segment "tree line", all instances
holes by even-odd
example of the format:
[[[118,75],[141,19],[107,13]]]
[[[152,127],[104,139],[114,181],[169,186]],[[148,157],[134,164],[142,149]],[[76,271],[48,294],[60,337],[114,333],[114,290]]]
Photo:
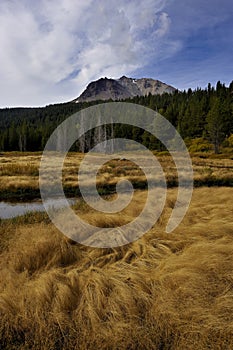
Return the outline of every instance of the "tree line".
[[[220,147],[223,143],[233,132],[233,80],[228,87],[219,81],[215,86],[208,85],[206,89],[198,88],[194,90],[190,89],[186,91],[176,91],[171,94],[165,93],[161,95],[157,95],[137,96],[123,101],[138,104],[148,107],[158,112],[170,121],[180,134],[186,141],[191,139],[202,138],[211,142],[216,153],[219,153]],[[59,104],[38,108],[12,108],[0,109],[0,151],[42,151],[47,141],[51,134],[58,125],[69,116],[76,112],[95,104],[104,103],[103,101],[93,101],[95,102],[69,103]],[[81,141],[72,146],[72,150],[85,152],[95,143],[97,134],[104,133],[111,137],[119,137],[130,138],[141,143],[151,149],[163,150],[163,145],[149,133],[141,129],[124,125],[116,125],[112,129],[102,130],[90,132],[85,136],[86,144]]]

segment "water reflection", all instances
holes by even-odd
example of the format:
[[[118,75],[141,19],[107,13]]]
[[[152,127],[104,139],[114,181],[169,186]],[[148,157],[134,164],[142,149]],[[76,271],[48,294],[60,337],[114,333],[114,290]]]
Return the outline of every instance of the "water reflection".
[[[24,202],[20,203],[18,202],[14,203],[6,202],[0,202],[0,219],[7,219],[12,218],[23,215],[29,212],[41,212],[45,211],[43,204],[41,201],[35,201],[31,202]],[[51,199],[46,201],[46,202],[49,206],[57,208],[61,208],[65,206],[65,199],[63,198],[58,198],[54,199]],[[73,199],[67,199],[67,200],[71,205],[75,203],[77,201],[76,200],[72,198]]]

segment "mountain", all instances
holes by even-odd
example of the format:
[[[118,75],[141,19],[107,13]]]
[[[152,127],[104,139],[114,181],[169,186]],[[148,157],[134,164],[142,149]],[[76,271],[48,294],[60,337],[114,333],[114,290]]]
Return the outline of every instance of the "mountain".
[[[160,81],[149,78],[134,79],[123,76],[119,79],[102,78],[96,81],[91,82],[84,91],[74,102],[87,102],[97,100],[117,100],[129,98],[137,96],[145,96],[151,93],[152,95],[161,94],[165,92],[172,93],[177,89]]]

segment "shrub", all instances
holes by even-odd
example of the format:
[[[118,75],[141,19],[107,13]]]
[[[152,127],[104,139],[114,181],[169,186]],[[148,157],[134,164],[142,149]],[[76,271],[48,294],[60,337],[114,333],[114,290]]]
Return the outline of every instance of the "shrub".
[[[227,138],[226,143],[227,141],[227,146],[229,147],[233,147],[233,134],[232,134]]]
[[[193,153],[196,152],[207,152],[212,150],[212,146],[208,141],[203,138],[197,138],[195,139],[186,141],[186,142],[189,152]]]

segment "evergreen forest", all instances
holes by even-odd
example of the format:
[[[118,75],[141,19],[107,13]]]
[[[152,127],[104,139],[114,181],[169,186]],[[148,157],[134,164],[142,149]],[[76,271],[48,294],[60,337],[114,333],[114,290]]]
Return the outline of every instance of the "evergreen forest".
[[[232,138],[233,130],[233,80],[228,88],[220,81],[214,86],[209,85],[206,89],[198,88],[194,90],[190,89],[183,91],[176,91],[172,94],[138,96],[123,101],[142,105],[157,111],[172,123],[185,141],[188,146],[195,139],[202,140],[200,151],[208,150],[210,144],[215,153],[220,153],[222,145],[231,147],[233,142]],[[0,109],[0,151],[22,151],[20,152],[42,151],[47,141],[51,134],[58,125],[69,116],[76,112],[95,104],[106,102],[104,101],[73,103],[72,102],[52,105],[36,108],[10,108]],[[147,132],[138,128],[118,124],[114,126],[114,137],[129,137],[141,143],[152,150],[164,150],[163,146],[151,135]],[[71,150],[84,152],[88,150],[88,147],[83,147],[77,142]],[[91,146],[92,142],[89,141],[88,145]],[[86,135],[91,139],[92,135]]]

